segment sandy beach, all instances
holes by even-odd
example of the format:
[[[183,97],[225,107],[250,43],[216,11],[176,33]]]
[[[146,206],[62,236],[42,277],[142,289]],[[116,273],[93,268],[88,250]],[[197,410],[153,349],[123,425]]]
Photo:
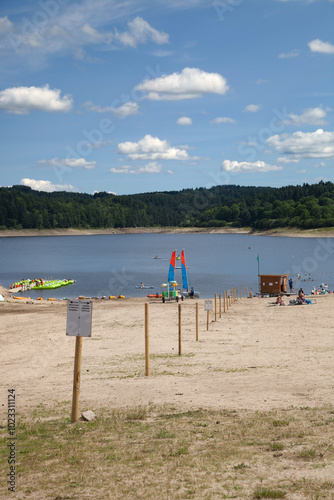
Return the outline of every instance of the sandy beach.
[[[162,304],[160,300],[150,301],[150,376],[145,376],[144,335],[144,303],[150,299],[99,300],[93,301],[93,317],[92,338],[83,338],[80,408],[97,411],[99,407],[122,407],[152,402],[159,405],[172,403],[182,408],[243,408],[264,410],[292,407],[315,407],[333,403],[333,384],[334,345],[332,333],[334,320],[334,295],[312,297],[314,304],[307,306],[274,306],[269,298],[238,299],[219,319],[219,299],[216,323],[212,312],[208,332],[203,300],[199,300],[199,342],[195,337],[195,300],[185,300],[182,304],[182,355],[178,356],[178,305],[174,302]],[[16,387],[19,407],[24,412],[41,403],[52,406],[58,402],[71,401],[72,391],[75,338],[66,336],[67,303],[63,301],[27,303],[10,298],[0,304],[1,331],[0,376],[3,398],[8,387]]]
[[[116,228],[94,229],[54,229],[48,230],[26,229],[14,230],[16,229],[0,230],[0,237],[24,237],[47,236],[78,236],[106,234],[147,234],[151,233],[160,234],[195,234],[199,233],[222,234],[247,234],[255,236],[298,237],[306,238],[327,237],[334,237],[334,232],[333,228],[325,228],[305,230],[294,228],[280,228],[269,230],[259,231],[248,228],[239,228],[225,227],[219,228],[179,227],[136,227],[134,228]]]

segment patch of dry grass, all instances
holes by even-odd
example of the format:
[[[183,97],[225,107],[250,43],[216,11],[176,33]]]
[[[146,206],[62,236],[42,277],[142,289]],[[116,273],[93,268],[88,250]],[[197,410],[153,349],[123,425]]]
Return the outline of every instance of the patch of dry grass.
[[[70,424],[68,416],[69,408],[69,404],[58,406],[51,411],[39,406],[31,416],[19,416],[17,432],[18,474],[16,499],[112,499],[195,499],[250,498],[298,498],[313,499],[334,498],[334,450],[332,441],[334,433],[333,408],[327,407],[318,409],[302,408],[265,412],[241,410],[219,411],[199,410],[182,412],[174,407],[135,406],[130,408],[98,410],[96,421]],[[7,429],[1,427],[1,478],[6,478],[8,466],[6,453]],[[2,480],[0,498],[7,498],[14,494],[7,492]]]

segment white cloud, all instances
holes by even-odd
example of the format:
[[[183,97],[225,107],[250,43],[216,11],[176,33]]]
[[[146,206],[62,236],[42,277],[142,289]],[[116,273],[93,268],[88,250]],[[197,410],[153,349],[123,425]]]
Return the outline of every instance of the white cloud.
[[[132,47],[136,47],[138,43],[144,44],[149,40],[157,44],[164,44],[169,42],[169,34],[159,31],[154,28],[146,21],[142,18],[137,16],[134,20],[128,23],[128,30],[123,32],[116,31],[114,35],[115,39],[120,41],[124,45],[128,45]]]
[[[159,45],[169,43],[169,35],[152,27],[146,20],[138,16],[128,23],[124,30],[115,27],[122,17],[128,17],[141,10],[136,2],[129,0],[125,2],[104,0],[83,0],[78,3],[65,1],[68,5],[57,5],[64,2],[50,0],[52,13],[48,15],[48,2],[40,2],[46,5],[29,17],[22,17],[18,22],[12,23],[6,18],[0,18],[0,36],[2,40],[1,46],[9,54],[14,50],[17,56],[23,56],[22,62],[36,64],[36,53],[40,57],[39,62],[41,63],[46,55],[67,51],[89,62],[98,62],[94,57],[85,54],[82,48],[96,46],[105,50],[113,50],[125,47],[137,48],[137,45],[151,42]],[[9,29],[10,33],[4,38]]]
[[[269,146],[282,153],[288,155],[292,155],[292,158],[302,159],[303,158],[330,158],[334,157],[334,132],[326,132],[319,128],[317,131],[310,133],[306,133],[299,131],[291,135],[286,134],[270,136],[266,141]]]
[[[291,163],[299,163],[300,161],[299,159],[295,159],[287,157],[279,157],[278,159],[277,157],[277,162],[282,163],[286,163],[284,164]]]
[[[22,178],[19,184],[30,187],[34,190],[47,192],[62,191],[78,192],[78,189],[73,186],[69,184],[59,185],[61,184],[52,184],[51,181],[28,179],[30,178]]]
[[[50,89],[48,85],[43,86],[45,87],[18,87],[8,88],[0,92],[0,109],[7,111],[8,113],[19,114],[27,114],[31,111],[36,110],[50,112],[69,112],[72,107],[72,98],[69,94],[61,98],[60,95],[61,91],[58,89]]]
[[[297,57],[300,55],[300,51],[296,49],[293,50],[293,51],[286,53],[281,53],[277,56],[282,59],[286,58],[290,58]]]
[[[236,173],[247,172],[255,172],[255,173],[281,170],[284,168],[279,166],[274,165],[270,165],[262,161],[250,162],[240,162],[236,161],[224,160],[222,164],[222,170],[224,171]]]
[[[176,123],[179,125],[192,125],[192,119],[188,117],[184,116],[179,118],[178,119]]]
[[[75,169],[80,168],[88,169],[92,169],[96,168],[96,161],[90,161],[90,162],[83,158],[70,158],[62,159],[54,158],[49,160],[45,159],[38,161],[39,164],[56,167],[66,167]]]
[[[108,107],[102,107],[95,105],[90,101],[87,101],[84,105],[86,109],[100,113],[106,113],[110,112],[120,118],[125,118],[125,117],[138,114],[140,107],[136,102],[132,101],[127,102],[122,105],[118,107],[106,106]]]
[[[229,123],[234,124],[238,122],[234,119],[227,117],[218,117],[216,118],[209,123],[217,124],[224,123]]]
[[[136,168],[132,166],[126,165],[123,166],[119,168],[111,168],[110,171],[111,173],[122,174],[158,174],[162,172],[162,165],[154,161],[144,165],[146,166]]]
[[[175,73],[168,75],[164,75],[153,80],[146,79],[134,89],[147,92],[147,98],[151,100],[177,100],[195,98],[200,98],[203,94],[212,93],[223,95],[229,90],[226,79],[218,73],[208,73],[197,68],[190,68],[188,67],[183,69],[181,73]]]
[[[126,155],[129,160],[187,160],[190,158],[186,150],[178,147],[171,147],[169,143],[165,140],[161,140],[157,137],[153,137],[150,135],[146,135],[137,142],[130,142],[130,141],[118,144],[118,153]]]
[[[13,27],[13,23],[9,20],[7,16],[3,17],[0,17],[0,36],[7,34]]]
[[[284,120],[284,123],[300,126],[301,124],[316,125],[324,125],[328,123],[324,119],[327,115],[327,111],[331,111],[330,107],[326,110],[320,107],[314,108],[309,108],[304,111],[301,115],[292,114],[288,114],[289,120]]]
[[[245,113],[246,112],[248,112],[255,113],[259,111],[261,107],[259,106],[261,105],[254,104],[250,104],[248,105],[244,108]]]
[[[309,48],[312,52],[316,52],[328,54],[334,54],[334,45],[329,42],[324,42],[319,39],[315,39],[308,43]]]

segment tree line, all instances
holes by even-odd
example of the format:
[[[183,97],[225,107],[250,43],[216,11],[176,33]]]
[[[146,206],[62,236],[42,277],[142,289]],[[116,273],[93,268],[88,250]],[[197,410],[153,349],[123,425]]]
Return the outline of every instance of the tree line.
[[[28,187],[19,185],[8,188],[0,188],[0,230],[11,229],[46,229],[69,228],[89,229],[96,228],[157,227],[169,226],[174,227],[249,227],[255,229],[269,229],[281,227],[311,228],[334,227],[334,183],[322,181],[316,184],[307,184],[277,188],[267,187],[247,187],[235,185],[222,185],[209,188],[184,189],[180,191],[156,192],[120,196],[102,192],[91,195],[83,193],[57,192],[50,193],[35,191]]]

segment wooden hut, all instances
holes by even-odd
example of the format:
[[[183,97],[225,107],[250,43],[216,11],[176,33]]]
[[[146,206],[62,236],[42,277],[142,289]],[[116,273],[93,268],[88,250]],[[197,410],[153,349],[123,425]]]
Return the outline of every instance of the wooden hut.
[[[287,278],[290,274],[278,275],[273,275],[266,274],[262,275],[259,275],[260,283],[260,293],[268,295],[277,295],[281,293],[287,293]]]

